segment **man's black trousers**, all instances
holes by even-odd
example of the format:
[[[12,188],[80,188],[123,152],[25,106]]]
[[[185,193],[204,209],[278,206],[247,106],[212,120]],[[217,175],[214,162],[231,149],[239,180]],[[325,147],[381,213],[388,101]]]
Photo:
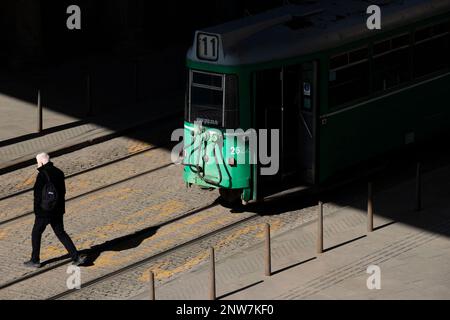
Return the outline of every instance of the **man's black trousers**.
[[[70,257],[74,260],[78,258],[78,253],[76,248],[73,242],[69,236],[64,229],[63,218],[62,214],[54,217],[36,217],[32,233],[32,261],[36,262],[40,262],[40,251],[41,241],[42,235],[48,225],[50,224],[54,232],[57,237],[61,242],[69,253]]]

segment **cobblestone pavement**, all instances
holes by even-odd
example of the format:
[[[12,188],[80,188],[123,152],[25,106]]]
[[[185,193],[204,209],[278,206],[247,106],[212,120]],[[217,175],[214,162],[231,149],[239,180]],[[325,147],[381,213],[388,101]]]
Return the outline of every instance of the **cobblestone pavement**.
[[[280,216],[262,216],[250,221],[238,225],[226,231],[221,232],[196,243],[187,246],[158,258],[151,262],[124,274],[70,295],[67,299],[126,299],[135,296],[146,289],[148,278],[148,271],[152,269],[157,275],[158,285],[181,277],[184,273],[201,266],[208,261],[208,248],[213,245],[217,251],[217,259],[221,259],[226,256],[237,252],[241,252],[248,247],[260,242],[263,238],[263,228],[265,223],[270,222],[273,234],[282,233],[298,226],[314,220],[317,212],[315,207],[304,208],[299,216],[299,211],[287,213]],[[82,269],[82,281],[85,282],[127,265],[198,237],[219,228],[253,215],[252,213],[234,213],[223,207],[218,206],[160,229],[152,236],[139,243],[139,248],[128,249],[125,254],[114,252],[107,252],[90,267]],[[18,286],[14,286],[7,296],[3,296],[0,292],[0,297],[13,298],[28,298],[30,294],[30,288],[42,286],[45,282],[46,289],[44,294],[40,292],[31,298],[38,299],[65,291],[65,282],[67,278],[66,267],[62,267],[36,279],[26,281]],[[326,215],[333,213],[337,207],[329,205],[327,209]],[[23,295],[24,290],[28,292]]]
[[[71,295],[70,299],[122,299],[136,296],[145,288],[149,269],[156,272],[158,285],[176,279],[185,273],[205,263],[209,246],[214,245],[217,249],[218,260],[262,241],[262,229],[265,222],[270,222],[274,236],[314,220],[317,212],[315,200],[309,203],[298,198],[256,206],[250,205],[243,212],[235,211],[217,205],[190,215],[185,214],[191,210],[213,203],[218,197],[218,192],[195,188],[186,189],[181,178],[182,167],[170,164],[170,151],[165,148],[156,148],[122,161],[68,179],[68,198],[79,196],[67,203],[66,228],[80,250],[90,250],[90,263],[82,269],[82,281],[86,282],[199,237],[258,213],[255,219],[160,257],[141,267]],[[0,264],[1,268],[0,283],[4,283],[32,273],[21,264],[30,256],[30,236],[33,220],[33,215],[0,225]],[[97,165],[152,146],[139,140],[122,137],[54,159],[56,164],[69,174]],[[61,266],[0,291],[0,299],[43,299],[57,294],[66,290],[67,266]],[[31,193],[0,201],[0,221],[19,215],[31,209]],[[35,169],[30,167],[2,176],[2,191],[7,194],[33,183]],[[325,215],[331,214],[351,202],[364,207],[364,189],[354,190],[346,188],[337,197],[339,201],[325,203]],[[52,232],[47,231],[43,237],[41,261],[61,261],[67,253]]]
[[[220,206],[213,207],[159,228],[157,226],[169,220],[184,216],[188,211],[210,204],[218,198],[218,192],[194,188],[186,189],[181,178],[182,167],[170,164],[170,150],[157,148],[122,161],[71,178],[67,180],[68,198],[78,197],[68,202],[65,223],[67,230],[80,250],[91,250],[90,266],[83,268],[83,281],[90,280],[203,235],[254,214],[250,212],[235,212]],[[1,268],[0,284],[32,273],[21,264],[30,256],[30,235],[34,216],[28,216],[0,226],[0,239],[2,243],[0,250]],[[126,138],[119,138],[108,142],[81,150],[55,159],[55,163],[70,174],[101,162],[149,147],[149,144]],[[236,233],[225,236],[220,235],[207,240],[224,249],[220,254],[238,249],[258,238],[263,221],[271,220],[274,231],[289,228],[314,217],[315,208],[303,209],[300,216],[297,209],[278,217],[262,217],[253,224],[245,224],[243,229],[234,229]],[[42,299],[66,291],[67,267],[63,266],[0,291],[0,299]],[[158,261],[159,278],[168,280],[202,263],[205,256],[201,249],[190,247]],[[0,201],[0,219],[5,220],[31,209],[31,193]],[[43,236],[41,261],[61,261],[66,254],[65,250],[49,229]],[[17,188],[16,182],[30,172],[24,169],[2,177],[10,189]],[[130,283],[130,296],[140,287]],[[118,289],[122,297],[127,295],[123,289]],[[140,277],[139,284],[144,284],[145,277]],[[103,298],[116,298],[106,294]],[[239,239],[236,243],[230,240]],[[26,168],[30,171],[35,168]]]
[[[116,187],[122,185],[126,186],[129,178],[140,175],[149,176],[154,172],[165,169],[167,166],[171,165],[170,156],[167,150],[163,149],[153,149],[123,161],[94,170],[87,173],[75,176],[66,180],[66,186],[67,190],[66,199],[68,204],[75,199],[83,195],[94,195],[101,191],[112,190]],[[16,217],[33,210],[33,194],[31,191],[15,197],[6,199],[0,202],[0,221],[4,221]],[[33,184],[36,175],[33,171]],[[58,166],[60,159],[54,162]]]
[[[295,261],[306,261],[313,256],[315,251],[317,206],[308,206],[304,208],[271,216],[260,216],[252,220],[166,255],[144,265],[72,294],[63,299],[136,299],[148,299],[148,275],[150,270],[155,273],[158,299],[208,299],[208,272],[205,264],[209,262],[209,246],[215,246],[218,272],[216,281],[223,294],[223,287],[229,287],[242,288],[261,279],[263,269],[262,244],[264,237],[263,228],[265,223],[270,223],[272,232],[272,252],[273,264],[279,266],[292,266],[292,256],[302,256]],[[330,242],[326,243],[327,248],[342,244],[365,234],[366,230],[365,200],[360,198],[343,207],[332,203],[325,204],[324,237]],[[408,180],[390,189],[384,190],[376,196],[376,211],[386,213],[375,219],[375,226],[385,226],[405,215],[411,215],[410,191],[414,191],[414,180]],[[430,192],[440,172],[424,176],[424,187]],[[221,261],[228,261],[229,258],[240,260],[228,265],[221,265]],[[431,192],[434,197],[440,192],[442,197],[447,192],[441,189],[439,192]],[[255,246],[260,254],[254,256]],[[295,229],[295,237],[288,232]],[[425,197],[427,204],[434,203]],[[255,270],[261,270],[255,275],[253,274]]]
[[[98,166],[149,148],[162,145],[167,146],[169,134],[175,128],[182,126],[181,119],[176,119],[172,121],[168,121],[160,126],[157,131],[155,128],[141,129],[133,134],[140,138],[131,138],[127,136],[118,137],[102,143],[87,147],[81,150],[63,155],[53,159],[56,165],[64,171],[67,176],[74,174],[93,167]],[[32,187],[37,173],[35,166],[30,166],[25,168],[1,175],[0,199],[9,195]]]
[[[181,280],[177,283],[182,286],[182,278],[184,274],[202,267],[209,262],[209,249],[212,245],[216,251],[216,259],[220,260],[240,252],[244,254],[246,249],[261,242],[264,236],[264,223],[271,223],[272,234],[279,234],[305,223],[313,221],[316,217],[316,208],[309,208],[298,212],[291,212],[275,217],[259,217],[255,219],[238,225],[230,229],[219,233],[193,244],[187,246],[156,259],[139,267],[82,290],[77,291],[62,299],[71,300],[111,300],[130,299],[148,290],[149,270],[154,272],[157,287],[167,283]],[[205,290],[205,300],[208,294]]]

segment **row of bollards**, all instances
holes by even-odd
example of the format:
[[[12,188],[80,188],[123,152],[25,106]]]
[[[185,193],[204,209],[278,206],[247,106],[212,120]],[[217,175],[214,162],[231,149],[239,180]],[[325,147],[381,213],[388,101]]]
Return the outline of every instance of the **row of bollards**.
[[[317,242],[317,253],[319,254],[323,253],[323,204],[320,200],[318,206],[318,223]]]
[[[264,246],[265,276],[269,277],[272,275],[271,242],[271,235],[270,226],[267,222],[264,226]],[[211,246],[209,253],[209,261],[210,265],[209,270],[209,300],[216,300],[217,296],[216,289],[215,251]],[[321,254],[324,252],[323,211],[323,202],[319,200],[318,208],[317,244],[317,254]],[[374,231],[373,197],[373,187],[372,182],[368,182],[367,207],[367,232],[369,233]],[[422,208],[422,203],[421,170],[421,164],[418,162],[416,173],[416,203],[415,210],[419,212]],[[155,300],[155,292],[154,273],[150,272],[149,283],[150,281],[150,300]]]
[[[37,92],[37,133],[42,133],[43,131],[43,116],[42,97],[42,93],[41,89],[38,89]],[[89,73],[86,77],[86,108],[87,106],[86,114],[88,117],[93,115],[93,109],[91,97],[91,79]]]
[[[41,99],[41,90],[38,90],[37,95],[37,132],[40,133],[43,131],[43,115]]]
[[[370,181],[368,184],[368,190],[367,209],[367,218],[368,216],[367,223],[367,229],[368,233],[375,231],[373,230],[374,226],[373,207],[373,195],[372,184]]]
[[[369,233],[374,231],[374,227],[373,204],[373,191],[372,184],[370,181],[368,184],[368,188],[367,211],[367,230]],[[416,182],[415,207],[415,211],[418,212],[422,210],[422,192],[421,169],[421,163],[419,162],[416,166]]]
[[[92,90],[91,75],[88,73],[86,76],[86,115],[89,117],[94,114],[92,99],[91,100],[92,94]],[[42,94],[41,89],[37,89],[37,133],[43,133],[43,112],[41,94]],[[136,60],[134,63],[134,88],[135,102],[138,103],[139,101],[139,61]]]
[[[417,212],[422,210],[422,191],[421,166],[421,162],[417,163],[416,174],[416,210]]]
[[[212,300],[216,300],[216,286],[215,267],[215,251],[213,247],[211,247],[210,250],[210,286],[209,299]]]
[[[265,224],[265,276],[270,276],[272,275],[271,264],[271,243],[270,226],[269,224]]]
[[[151,271],[149,273],[150,292],[150,300],[156,300],[155,291],[155,280],[154,273],[155,272]]]
[[[89,73],[86,77],[86,98],[87,112],[87,116],[92,116],[93,114],[93,107],[91,97],[91,78]]]

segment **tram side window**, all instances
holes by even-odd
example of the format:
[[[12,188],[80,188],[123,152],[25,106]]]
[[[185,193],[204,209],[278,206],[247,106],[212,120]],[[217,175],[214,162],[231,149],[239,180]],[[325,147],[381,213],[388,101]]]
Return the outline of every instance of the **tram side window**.
[[[332,57],[330,61],[329,88],[329,106],[332,108],[339,107],[369,95],[370,84],[369,77],[369,71],[368,48],[366,47]]]
[[[449,64],[450,48],[449,38],[450,40],[450,23],[447,22],[436,25],[416,30],[415,34],[414,55],[414,77],[417,78],[448,69]]]
[[[411,79],[410,62],[410,34],[405,34],[400,36],[379,42],[374,44],[373,61],[373,92],[379,92],[395,87],[404,83]]]

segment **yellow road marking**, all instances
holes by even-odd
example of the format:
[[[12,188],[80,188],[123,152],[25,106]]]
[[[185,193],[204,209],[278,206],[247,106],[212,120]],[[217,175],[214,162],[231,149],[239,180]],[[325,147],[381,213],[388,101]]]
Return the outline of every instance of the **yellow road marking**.
[[[139,143],[132,144],[132,145],[128,147],[128,153],[135,153],[146,149],[152,146],[153,145],[143,142],[137,142]]]
[[[95,203],[108,204],[106,201],[109,197],[110,198],[116,199],[118,195],[125,194],[131,194],[131,193],[136,191],[137,190],[127,187],[125,188],[120,188],[115,190],[105,191],[101,193],[97,194],[95,193],[85,198],[79,200],[76,205],[81,206],[87,203],[94,202],[95,200]],[[104,200],[106,202],[98,201],[100,200]]]
[[[84,239],[92,239],[85,242],[80,246],[79,245],[80,250],[89,248],[100,239],[104,239],[109,238],[112,233],[126,233],[126,230],[130,230],[137,231],[141,228],[147,228],[152,225],[151,220],[162,217],[179,212],[179,209],[184,205],[172,199],[171,201],[160,204],[150,206],[135,213],[139,215],[146,213],[149,214],[159,209],[163,209],[156,215],[150,215],[138,222],[131,224],[127,222],[133,214],[124,216],[106,225],[100,226],[82,233],[76,235],[73,239],[75,242]],[[43,251],[43,256],[47,257],[49,255],[45,248]],[[65,251],[62,247],[59,252],[59,255],[65,254]],[[57,252],[51,249],[51,254],[55,255]],[[159,221],[163,219],[155,219]]]
[[[234,220],[234,216],[226,213],[219,207],[215,207],[171,225],[166,226],[162,229],[157,231],[155,235],[143,240],[140,245],[146,243],[145,248],[130,248],[131,252],[123,254],[119,251],[107,251],[102,253],[96,260],[93,268],[97,268],[110,267],[130,262],[147,255],[156,253],[174,246],[180,242],[180,237],[170,237],[171,233],[176,232],[186,238],[192,235],[199,235],[219,226],[228,224],[230,220]],[[155,219],[155,215],[150,215],[144,218],[136,224],[124,223],[132,218],[128,215],[110,224],[96,228],[86,233],[77,236],[77,239],[82,239],[91,238],[91,240],[85,240],[79,248],[84,249],[90,248],[100,239],[108,238],[111,232],[123,231],[129,229],[140,230],[136,227],[143,225],[148,226],[150,221]],[[167,269],[167,263],[161,263],[153,268],[158,279],[166,278],[191,269],[207,259],[209,253],[205,250],[189,260],[183,265],[171,269]],[[156,218],[175,212],[182,205],[174,199],[166,202],[153,205],[134,213],[135,217],[141,215],[149,214],[160,208]],[[238,229],[217,243],[215,247],[219,248],[227,245],[232,241],[243,235],[259,230],[254,237],[263,238],[263,223],[255,225],[249,226]],[[43,250],[43,257],[48,259],[52,256],[58,256],[66,254],[65,249],[61,246],[50,246]],[[275,231],[281,227],[282,223],[278,218],[271,222],[272,230]],[[148,277],[148,273],[144,273],[140,280],[145,282]],[[165,240],[164,236],[169,236]]]
[[[97,268],[106,267],[110,266],[114,264],[114,260],[113,259],[117,254],[118,256],[118,252],[113,252],[109,251],[111,252],[103,252],[97,259],[96,258],[95,265]]]
[[[190,259],[184,264],[171,269],[167,269],[168,262],[164,261],[159,263],[155,266],[144,271],[139,280],[146,283],[149,279],[149,272],[153,271],[155,275],[155,279],[166,279],[174,276],[175,275],[189,270],[200,264],[209,258],[209,250],[205,250],[194,257]],[[255,235],[256,238],[260,238],[264,237],[264,222],[259,224],[244,227],[237,230],[218,242],[215,246],[215,248],[220,248],[229,245],[230,242],[244,235],[259,230]],[[280,219],[275,219],[270,222],[271,227],[271,231],[275,231],[281,228],[283,224]]]
[[[42,251],[41,256],[41,260],[48,260],[54,257],[60,256],[67,253],[63,247],[62,249],[62,245],[57,246],[55,245],[51,245],[44,248],[46,249]]]
[[[191,226],[186,226],[181,222],[181,226],[177,223],[175,226],[171,225],[163,228],[165,229],[159,231],[153,236],[144,240],[141,244],[147,243],[147,247],[141,248],[129,253],[125,255],[118,255],[114,257],[117,258],[113,261],[110,261],[110,266],[128,263],[140,258],[165,250],[174,246],[180,241],[180,237],[170,237],[166,239],[159,239],[165,235],[170,235],[170,233],[178,231],[179,233],[181,228],[185,227],[189,227]],[[181,231],[181,232],[186,238],[191,233],[186,230]],[[211,218],[209,216],[205,215],[204,218],[205,219]],[[95,262],[94,268],[98,266]],[[155,243],[153,244],[149,244],[150,241]]]
[[[153,271],[156,279],[163,279],[171,277],[175,274],[183,272],[188,270],[196,266],[204,261],[209,258],[209,251],[205,250],[184,264],[177,267],[173,269],[167,270],[163,268],[164,263],[159,263],[159,265],[153,267],[145,271],[139,279],[140,281],[145,282],[149,282],[149,271]]]
[[[21,183],[18,184],[17,187],[19,189],[32,186],[34,183],[36,178],[36,174],[34,174],[32,175]]]
[[[0,240],[3,240],[8,234],[8,232],[4,231],[0,231]]]
[[[90,180],[81,178],[79,179],[76,180],[78,181],[71,181],[67,184],[68,194],[75,193],[72,191],[77,191],[81,189],[86,189],[90,186],[91,182]]]

